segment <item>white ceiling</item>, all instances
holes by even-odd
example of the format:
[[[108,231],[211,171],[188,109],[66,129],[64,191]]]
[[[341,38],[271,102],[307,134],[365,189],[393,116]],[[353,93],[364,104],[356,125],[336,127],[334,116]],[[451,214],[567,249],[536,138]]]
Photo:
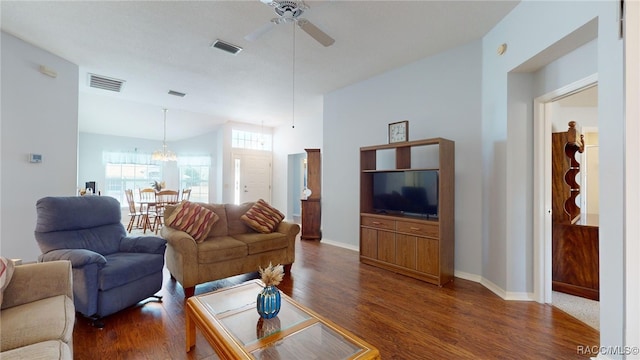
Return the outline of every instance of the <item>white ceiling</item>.
[[[558,100],[558,105],[565,107],[598,107],[598,86],[596,85],[583,90],[577,92]]]
[[[273,9],[257,0],[235,1],[11,1],[1,0],[1,26],[2,30],[79,65],[80,71],[79,131],[154,139],[162,139],[162,107],[168,108],[167,123],[169,141],[183,139],[214,130],[222,123],[233,121],[274,126],[290,123],[292,114],[294,26],[290,24],[279,25],[252,43],[243,38],[265,24],[276,15]],[[336,40],[331,47],[323,47],[299,28],[295,28],[295,116],[303,114],[326,93],[420,59],[480,38],[517,5],[517,1],[326,1],[306,1],[310,8],[302,15]],[[88,72],[127,81],[120,94],[87,87]],[[217,38],[244,48],[238,55],[232,55],[209,47]],[[169,89],[187,93],[183,99],[168,94]]]

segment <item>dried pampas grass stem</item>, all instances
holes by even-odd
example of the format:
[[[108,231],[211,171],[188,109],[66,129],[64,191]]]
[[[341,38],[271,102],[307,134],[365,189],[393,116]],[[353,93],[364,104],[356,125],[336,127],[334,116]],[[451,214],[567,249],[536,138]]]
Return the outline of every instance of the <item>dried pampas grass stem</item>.
[[[276,286],[283,280],[284,274],[284,267],[280,264],[274,266],[270,263],[268,267],[264,268],[259,267],[259,273],[263,282],[264,282],[265,286]]]

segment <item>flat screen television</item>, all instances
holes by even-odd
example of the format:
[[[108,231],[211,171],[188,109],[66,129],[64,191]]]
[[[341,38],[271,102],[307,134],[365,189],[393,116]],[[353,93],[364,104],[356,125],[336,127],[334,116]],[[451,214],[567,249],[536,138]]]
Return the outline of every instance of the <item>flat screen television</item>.
[[[377,213],[399,214],[432,218],[438,218],[438,189],[439,174],[438,170],[414,170],[410,171],[400,171],[378,172],[373,173],[373,209]]]

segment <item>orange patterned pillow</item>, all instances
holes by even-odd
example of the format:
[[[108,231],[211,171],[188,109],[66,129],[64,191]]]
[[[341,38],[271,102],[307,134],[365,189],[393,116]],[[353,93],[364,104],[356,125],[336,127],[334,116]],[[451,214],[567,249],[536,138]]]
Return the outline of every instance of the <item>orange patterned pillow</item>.
[[[261,233],[270,233],[274,231],[285,216],[278,210],[271,206],[263,200],[259,199],[246,213],[241,216],[241,220],[251,228]]]
[[[204,241],[215,223],[219,220],[218,214],[198,204],[187,201],[182,201],[169,216],[169,217],[165,219],[165,224],[170,227],[186,232],[193,237],[196,242],[200,243]]]

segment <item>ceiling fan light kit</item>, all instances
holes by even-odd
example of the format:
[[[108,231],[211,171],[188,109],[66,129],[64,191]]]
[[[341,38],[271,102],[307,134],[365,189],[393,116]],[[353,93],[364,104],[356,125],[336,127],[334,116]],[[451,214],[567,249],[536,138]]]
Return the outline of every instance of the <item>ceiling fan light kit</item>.
[[[304,31],[323,46],[327,47],[333,44],[335,40],[307,19],[300,17],[310,7],[302,1],[298,1],[286,0],[280,1],[260,0],[261,2],[274,8],[274,10],[278,17],[272,19],[268,24],[264,25],[245,37],[247,41],[254,41],[268,31],[275,25],[290,23],[294,22]]]

